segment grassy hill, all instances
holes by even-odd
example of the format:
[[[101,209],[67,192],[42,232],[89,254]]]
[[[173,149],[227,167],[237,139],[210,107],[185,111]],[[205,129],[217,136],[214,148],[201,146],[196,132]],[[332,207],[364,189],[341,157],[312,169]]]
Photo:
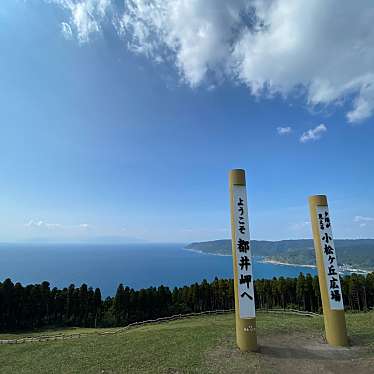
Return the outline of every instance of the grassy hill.
[[[315,257],[313,241],[310,239],[302,239],[298,240],[266,241],[251,240],[253,255],[258,256],[263,256],[273,260],[295,264],[315,265]],[[374,269],[374,239],[336,239],[334,241],[338,257],[339,264],[348,264],[370,270]],[[185,248],[199,250],[207,253],[218,254],[231,255],[231,240],[226,239],[213,241],[191,243]]]
[[[258,339],[262,350],[258,353],[241,353],[235,347],[234,314],[200,317],[141,327],[114,335],[98,336],[93,329],[78,329],[89,334],[85,337],[70,340],[28,343],[13,345],[0,345],[0,370],[1,374],[14,373],[245,373],[308,373],[315,372],[346,373],[369,373],[374,363],[374,312],[356,314],[347,314],[347,323],[353,347],[336,349],[328,347],[322,340],[323,326],[322,317],[312,317],[267,313],[258,313]],[[0,339],[9,338],[9,334],[0,335]],[[55,335],[57,331],[48,331]]]

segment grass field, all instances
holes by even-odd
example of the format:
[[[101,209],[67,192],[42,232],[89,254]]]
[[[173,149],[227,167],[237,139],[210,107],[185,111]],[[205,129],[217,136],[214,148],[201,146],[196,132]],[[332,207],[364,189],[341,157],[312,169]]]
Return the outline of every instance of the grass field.
[[[374,364],[374,312],[357,314],[347,314],[347,324],[352,343],[352,348],[331,349],[323,341],[323,321],[321,317],[309,317],[260,313],[257,318],[258,338],[261,349],[259,353],[242,353],[237,350],[235,345],[234,314],[201,317],[136,328],[116,335],[100,336],[93,334],[77,339],[60,341],[38,342],[13,345],[0,345],[0,373],[184,373],[295,373],[303,371],[303,373],[350,373],[371,372]],[[74,330],[47,331],[42,333],[95,332],[94,328]],[[0,340],[16,336],[9,334],[0,334]],[[17,338],[31,334],[16,334]]]

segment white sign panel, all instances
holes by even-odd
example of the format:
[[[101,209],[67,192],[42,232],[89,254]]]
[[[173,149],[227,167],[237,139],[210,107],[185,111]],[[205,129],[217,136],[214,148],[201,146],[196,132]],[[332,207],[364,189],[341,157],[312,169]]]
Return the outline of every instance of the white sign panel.
[[[238,278],[238,282],[239,312],[240,318],[248,318],[255,317],[255,308],[252,265],[252,258],[251,253],[249,231],[246,186],[234,185],[233,187],[234,209],[235,230],[236,250],[236,266]]]
[[[344,310],[342,291],[340,281],[335,248],[334,244],[330,219],[328,208],[327,206],[317,206],[317,216],[319,228],[320,240],[322,251],[323,261],[326,278],[326,281],[330,307],[333,310]]]

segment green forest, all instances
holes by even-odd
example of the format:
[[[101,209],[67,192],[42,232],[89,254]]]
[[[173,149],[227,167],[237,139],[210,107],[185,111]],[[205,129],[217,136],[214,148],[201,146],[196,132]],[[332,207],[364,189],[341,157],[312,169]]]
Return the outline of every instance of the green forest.
[[[103,299],[99,288],[94,289],[83,283],[79,288],[72,284],[64,289],[51,288],[49,282],[25,286],[7,279],[0,283],[0,331],[9,331],[30,330],[45,327],[101,327],[124,326],[129,323],[179,314],[212,310],[230,309],[234,307],[234,296],[233,279],[215,279],[211,283],[204,279],[201,283],[172,289],[162,286],[136,290],[120,284],[115,296]],[[302,273],[296,278],[286,278],[260,279],[254,281],[256,307],[260,309],[281,308],[294,308],[307,311],[321,312],[321,304],[318,277]],[[366,276],[353,274],[341,278],[341,282],[345,306],[348,311],[364,311],[374,308],[374,272]]]
[[[315,265],[315,256],[313,240],[309,239],[299,239],[297,240],[267,241],[251,240],[252,254],[255,256],[261,256],[268,259],[292,264],[309,265]],[[374,239],[334,239],[339,265],[346,264],[370,270],[374,270]],[[231,240],[226,239],[204,242],[198,242],[192,243],[186,246],[187,249],[192,249],[212,254],[231,255]]]

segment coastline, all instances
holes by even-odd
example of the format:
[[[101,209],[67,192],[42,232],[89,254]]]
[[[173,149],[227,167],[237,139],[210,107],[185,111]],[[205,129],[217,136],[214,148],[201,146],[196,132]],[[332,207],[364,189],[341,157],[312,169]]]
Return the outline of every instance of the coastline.
[[[267,259],[261,256],[253,256],[256,257],[256,262],[261,263],[270,263],[268,264],[287,266],[297,267],[316,268],[316,265],[298,264],[288,263],[275,260]],[[205,255],[209,255],[227,257],[231,257],[232,255],[216,253],[201,250],[190,248],[183,247],[184,250]]]
[[[372,271],[363,269],[344,264],[343,265],[339,265],[339,273],[342,274],[350,274],[354,273],[358,274],[365,275],[369,274]],[[265,263],[269,263],[275,265],[282,265],[298,267],[312,268],[316,269],[318,267],[315,265],[299,264],[295,264],[283,262],[275,260],[267,259],[266,258],[258,261],[258,262]]]
[[[303,264],[289,263],[271,259],[265,257],[259,256],[253,256],[257,258],[255,261],[259,263],[265,263],[269,264],[282,266],[299,267],[314,269],[318,267],[315,265],[307,264]],[[367,275],[372,271],[358,268],[348,265],[339,265],[339,274],[351,274],[353,273]],[[210,252],[197,249],[189,248],[184,248],[182,249],[189,251],[205,255],[209,255],[227,257],[231,257],[231,255]]]
[[[256,262],[261,263],[270,263],[268,264],[287,266],[297,267],[316,268],[316,265],[298,264],[288,263],[275,260],[267,259],[261,256],[253,256],[256,257]],[[182,249],[189,251],[205,255],[210,255],[227,257],[231,257],[232,255],[216,253],[200,250],[191,248],[187,248],[185,247]]]
[[[316,267],[316,265],[300,264],[296,264],[284,262],[279,261],[270,259],[263,258],[257,262],[264,263],[269,263],[275,265],[291,266],[296,267],[317,268]]]
[[[200,250],[191,248],[188,248],[184,247],[183,250],[190,251],[192,252],[201,254],[206,255],[210,255],[226,257],[231,257],[231,253],[230,255],[226,254],[214,253]]]
[[[275,260],[267,259],[261,256],[253,256],[256,257],[256,262],[261,263],[267,263],[275,265],[279,265],[297,267],[316,268],[316,265],[298,264],[288,263]],[[185,247],[182,249],[189,251],[205,255],[210,255],[227,257],[231,257],[232,255],[216,253],[200,250],[191,248],[187,248]]]

